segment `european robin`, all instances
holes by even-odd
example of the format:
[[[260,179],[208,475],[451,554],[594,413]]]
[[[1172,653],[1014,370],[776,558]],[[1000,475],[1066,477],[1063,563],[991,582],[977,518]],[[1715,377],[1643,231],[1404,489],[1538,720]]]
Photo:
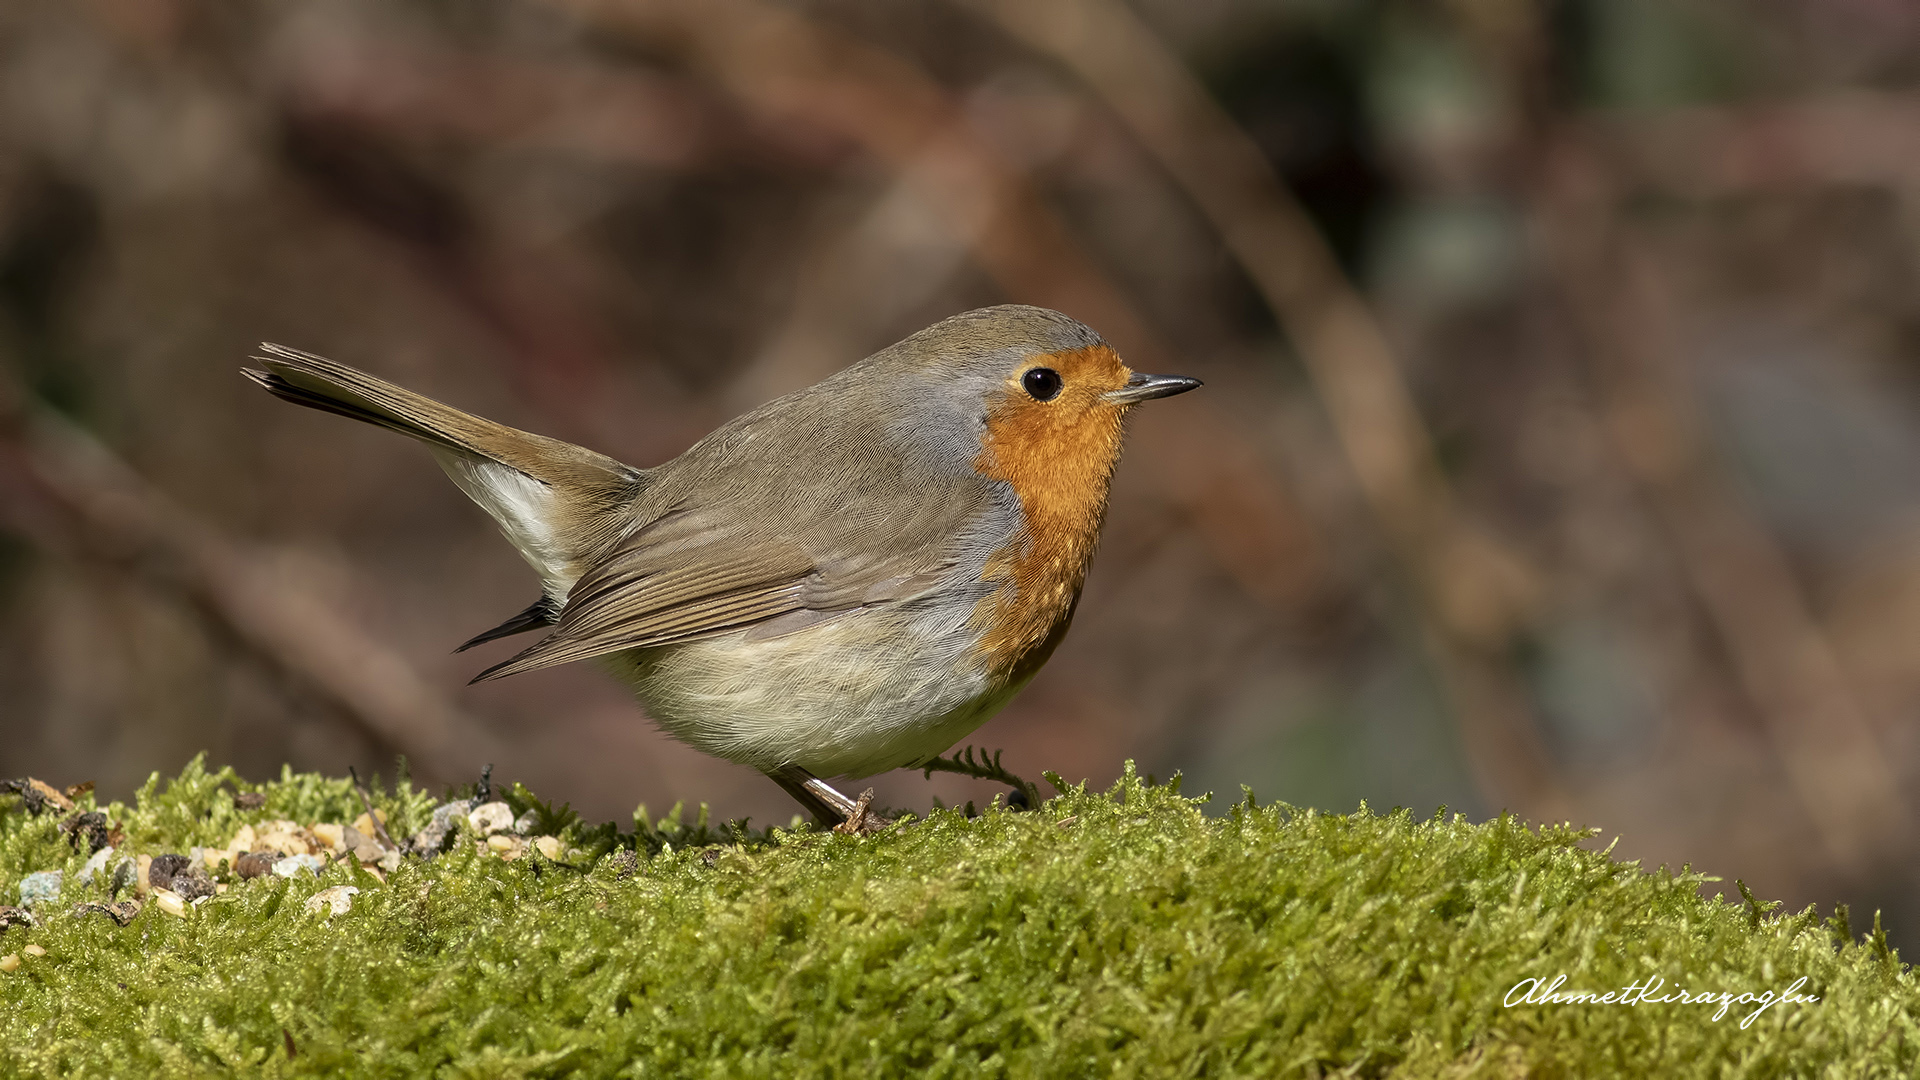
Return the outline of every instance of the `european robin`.
[[[928,761],[985,722],[1031,680],[1067,632],[1094,552],[1130,407],[1200,386],[1198,379],[1133,373],[1098,333],[1048,309],[1005,305],[945,319],[808,388],[774,400],[722,426],[670,461],[644,470],[590,450],[488,421],[320,356],[268,343],[247,376],[282,399],[390,428],[424,442],[453,481],[489,514],[542,580],[539,600],[461,647],[546,628],[538,642],[480,674],[475,682],[597,656],[631,687],[659,727],[695,748],[764,771],[824,823],[863,832],[874,824],[865,808],[819,778],[860,777]]]

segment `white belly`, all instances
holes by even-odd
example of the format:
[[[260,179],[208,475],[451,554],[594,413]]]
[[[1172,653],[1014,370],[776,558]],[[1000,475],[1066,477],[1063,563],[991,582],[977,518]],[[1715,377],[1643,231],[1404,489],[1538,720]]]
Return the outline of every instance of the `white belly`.
[[[668,733],[704,752],[764,770],[795,764],[820,777],[861,777],[917,763],[942,753],[998,711],[1020,688],[993,680],[972,652],[973,632],[962,620],[865,609],[784,636],[752,641],[744,631],[658,648],[634,650],[609,658],[615,674],[632,686],[654,720]]]

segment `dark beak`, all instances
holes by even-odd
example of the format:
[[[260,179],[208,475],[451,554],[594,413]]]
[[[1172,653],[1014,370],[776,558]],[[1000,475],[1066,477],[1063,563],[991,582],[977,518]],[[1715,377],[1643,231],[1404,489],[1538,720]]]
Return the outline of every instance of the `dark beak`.
[[[1131,404],[1150,399],[1170,396],[1186,392],[1202,385],[1201,380],[1184,376],[1156,375],[1134,372],[1123,388],[1108,392],[1103,397],[1106,401],[1122,404]]]

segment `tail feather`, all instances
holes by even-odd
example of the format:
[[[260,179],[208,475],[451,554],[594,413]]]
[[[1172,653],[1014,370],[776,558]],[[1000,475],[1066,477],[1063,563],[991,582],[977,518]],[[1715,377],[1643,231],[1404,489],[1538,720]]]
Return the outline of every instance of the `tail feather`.
[[[325,357],[273,343],[261,343],[262,356],[254,356],[267,370],[242,369],[249,378],[284,400],[372,423],[466,456],[494,461],[544,483],[592,484],[594,480],[626,484],[638,478],[639,470],[587,449],[475,416]]]
[[[411,423],[339,397],[333,397],[297,385],[276,371],[242,368],[242,374],[257,385],[285,401],[380,426],[423,441],[465,454],[473,454],[472,450],[432,429]]]
[[[452,479],[498,522],[504,534],[542,577],[544,597],[557,610],[577,575],[580,560],[619,531],[621,509],[630,504],[645,480],[645,472],[576,445],[519,430],[462,411],[335,361],[277,344],[263,343],[257,360],[263,369],[243,368],[243,375],[282,400],[387,428],[426,443]],[[543,624],[522,621],[535,612],[531,610],[468,645]]]
[[[475,636],[453,650],[459,653],[484,643],[532,630],[549,627],[557,623],[559,616],[558,606],[550,599],[544,596],[524,610],[496,626]]]

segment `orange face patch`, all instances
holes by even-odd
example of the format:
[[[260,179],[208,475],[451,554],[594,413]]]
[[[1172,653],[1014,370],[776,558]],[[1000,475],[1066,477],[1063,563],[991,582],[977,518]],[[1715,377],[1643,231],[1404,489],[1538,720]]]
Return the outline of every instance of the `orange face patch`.
[[[981,475],[1009,483],[1020,499],[1026,523],[1019,538],[989,561],[984,577],[1006,583],[975,612],[986,628],[980,647],[994,670],[1022,676],[1042,662],[1074,608],[1095,548],[1121,443],[1125,405],[1105,400],[1103,395],[1124,386],[1131,373],[1112,349],[1103,345],[1031,357],[1008,375],[1006,398],[989,412],[982,450],[972,465]],[[1022,388],[1022,376],[1036,367],[1051,368],[1061,376],[1060,393],[1049,401],[1037,401]]]

